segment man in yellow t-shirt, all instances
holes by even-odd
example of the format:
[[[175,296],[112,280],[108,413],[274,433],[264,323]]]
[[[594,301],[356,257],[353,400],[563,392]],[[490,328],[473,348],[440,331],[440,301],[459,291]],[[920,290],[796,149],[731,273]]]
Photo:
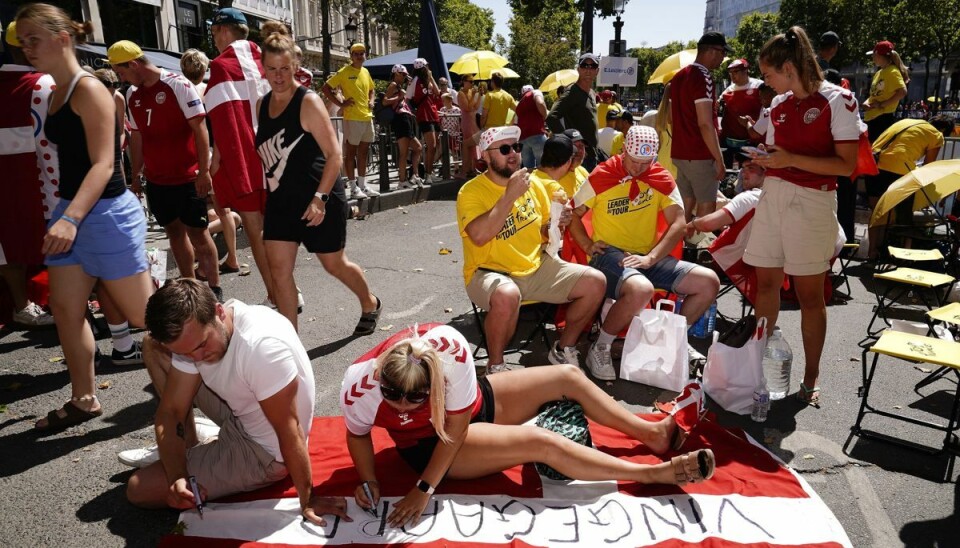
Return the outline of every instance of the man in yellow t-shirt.
[[[351,197],[358,199],[379,195],[378,191],[365,185],[367,157],[370,144],[375,140],[375,132],[373,124],[374,84],[369,72],[363,65],[366,51],[364,44],[357,43],[350,46],[351,63],[343,67],[322,86],[322,92],[328,100],[343,109],[344,151],[344,161]],[[334,89],[339,87],[345,100],[341,101],[334,94]],[[358,175],[354,178],[355,167]]]
[[[491,77],[491,90],[486,93],[483,98],[483,113],[481,119],[483,129],[515,124],[515,120],[508,120],[508,114],[512,109],[515,113],[517,106],[517,102],[512,95],[502,89],[503,77],[498,73],[493,73]]]
[[[588,179],[589,173],[582,165],[586,150],[583,137],[577,129],[570,128],[565,130],[562,134],[568,137],[574,145],[574,151],[568,172],[558,180],[558,182],[570,198],[574,196],[584,182]]]
[[[681,313],[690,325],[694,323],[715,300],[719,287],[718,277],[713,271],[675,258],[670,253],[685,234],[685,220],[682,202],[674,180],[667,170],[655,161],[659,144],[655,128],[634,125],[625,136],[623,153],[600,163],[574,197],[574,219],[569,228],[575,241],[591,259],[591,266],[603,272],[607,280],[606,297],[617,300],[607,313],[596,343],[588,350],[587,361],[589,368],[613,370],[610,346],[615,338],[650,301],[657,287],[685,296]],[[593,235],[588,235],[579,218],[593,209]],[[661,213],[669,226],[662,236],[657,236],[657,220]],[[688,346],[688,353],[692,359],[700,356]]]
[[[551,205],[551,197],[541,181],[530,177],[520,165],[519,127],[502,126],[488,129],[481,135],[478,147],[488,167],[485,172],[464,184],[457,196],[457,216],[464,252],[464,275],[467,293],[473,303],[488,311],[484,323],[488,355],[487,374],[504,371],[503,350],[515,331],[521,300],[531,300],[555,303],[570,303],[566,315],[567,326],[548,356],[549,362],[580,364],[576,344],[583,330],[595,316],[602,300],[605,281],[600,273],[586,266],[570,264],[541,252],[542,245],[547,238]],[[558,223],[564,228],[570,221],[570,210],[567,206]]]
[[[922,159],[924,164],[934,162],[945,142],[944,137],[952,135],[955,125],[954,118],[941,115],[931,118],[929,122],[915,119],[904,119],[893,124],[874,141],[873,151],[878,157],[878,174],[867,178],[866,187],[870,207],[874,208],[891,184],[902,176],[916,168],[917,161]],[[868,257],[875,258],[885,235],[884,223],[878,223],[869,230],[869,244]],[[906,221],[912,214],[912,200],[904,200],[896,210],[898,222]]]

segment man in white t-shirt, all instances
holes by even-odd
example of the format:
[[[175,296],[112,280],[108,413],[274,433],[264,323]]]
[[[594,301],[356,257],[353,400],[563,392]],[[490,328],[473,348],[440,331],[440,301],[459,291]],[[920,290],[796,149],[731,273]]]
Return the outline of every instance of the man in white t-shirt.
[[[250,306],[235,300],[220,305],[210,288],[193,279],[178,279],[169,282],[152,296],[146,307],[146,325],[151,334],[144,339],[144,360],[160,400],[154,423],[160,460],[135,472],[127,485],[127,498],[137,507],[190,509],[198,506],[189,479],[195,478],[202,501],[262,488],[290,475],[299,497],[302,517],[323,526],[322,514],[333,514],[348,520],[344,498],[311,496],[312,481],[307,442],[315,401],[315,385],[310,361],[292,325],[274,311],[264,306]],[[218,438],[198,445],[192,412],[194,404],[221,427]]]

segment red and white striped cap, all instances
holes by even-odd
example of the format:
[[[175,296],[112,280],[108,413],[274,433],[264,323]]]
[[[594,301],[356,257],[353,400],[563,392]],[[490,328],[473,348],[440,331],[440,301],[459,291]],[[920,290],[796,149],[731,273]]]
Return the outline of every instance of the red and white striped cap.
[[[479,149],[481,152],[487,150],[493,142],[509,139],[516,141],[519,138],[521,131],[518,126],[500,126],[490,128],[484,131],[481,135],[479,143]]]
[[[625,136],[623,148],[624,152],[633,158],[638,159],[652,159],[656,157],[659,147],[659,139],[655,129],[647,126],[643,126],[635,125],[630,128]]]

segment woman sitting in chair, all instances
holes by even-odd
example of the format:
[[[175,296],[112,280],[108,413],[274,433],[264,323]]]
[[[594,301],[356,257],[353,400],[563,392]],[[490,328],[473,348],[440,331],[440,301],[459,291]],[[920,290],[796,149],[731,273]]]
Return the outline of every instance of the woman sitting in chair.
[[[541,462],[571,478],[590,481],[615,480],[682,485],[708,480],[716,470],[713,452],[707,448],[673,457],[670,461],[650,466],[623,460],[579,444],[547,429],[523,424],[537,415],[542,405],[555,400],[573,400],[581,404],[588,418],[636,438],[658,455],[681,447],[687,436],[671,416],[658,422],[643,420],[622,407],[573,365],[546,366],[499,373],[478,380],[467,340],[456,329],[442,324],[416,333],[395,335],[352,365],[345,374],[340,401],[346,423],[348,448],[363,483],[354,490],[357,504],[367,509],[378,504],[380,496],[370,432],[374,425],[387,429],[401,456],[422,478],[402,499],[395,503],[387,521],[394,527],[418,521],[437,485],[446,477],[457,479],[481,478],[528,462]]]

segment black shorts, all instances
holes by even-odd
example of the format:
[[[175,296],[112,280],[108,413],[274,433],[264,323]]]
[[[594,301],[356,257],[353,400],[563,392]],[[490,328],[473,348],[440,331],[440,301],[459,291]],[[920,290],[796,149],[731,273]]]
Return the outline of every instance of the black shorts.
[[[285,191],[282,187],[268,194],[265,208],[263,236],[264,240],[287,241],[302,244],[311,253],[333,253],[344,249],[346,241],[347,204],[344,198],[342,182],[338,181],[325,207],[326,213],[323,221],[317,226],[307,227],[307,221],[301,218],[314,195],[313,191]]]
[[[429,133],[431,132],[440,133],[441,127],[439,122],[431,122],[423,121],[419,123],[421,133]]]
[[[897,121],[894,113],[887,113],[878,116],[866,123],[868,130],[868,136],[871,142],[872,143],[876,142],[883,132],[884,132]]]
[[[149,208],[160,226],[166,226],[179,219],[187,227],[206,229],[208,225],[207,208],[205,197],[198,197],[194,181],[175,185],[164,185],[148,182],[145,186],[145,193]]]
[[[415,137],[415,119],[412,115],[404,113],[397,113],[391,123],[391,129],[395,138],[398,139]]]
[[[397,449],[400,455],[408,465],[418,473],[422,473],[428,465],[436,446],[440,440],[436,435],[418,440],[414,445]],[[493,390],[485,376],[477,380],[480,391],[481,407],[478,413],[471,419],[470,423],[494,423],[495,415],[495,402]]]
[[[879,170],[878,174],[874,176],[867,176],[865,182],[867,196],[880,198],[891,184],[902,176],[885,170]]]

